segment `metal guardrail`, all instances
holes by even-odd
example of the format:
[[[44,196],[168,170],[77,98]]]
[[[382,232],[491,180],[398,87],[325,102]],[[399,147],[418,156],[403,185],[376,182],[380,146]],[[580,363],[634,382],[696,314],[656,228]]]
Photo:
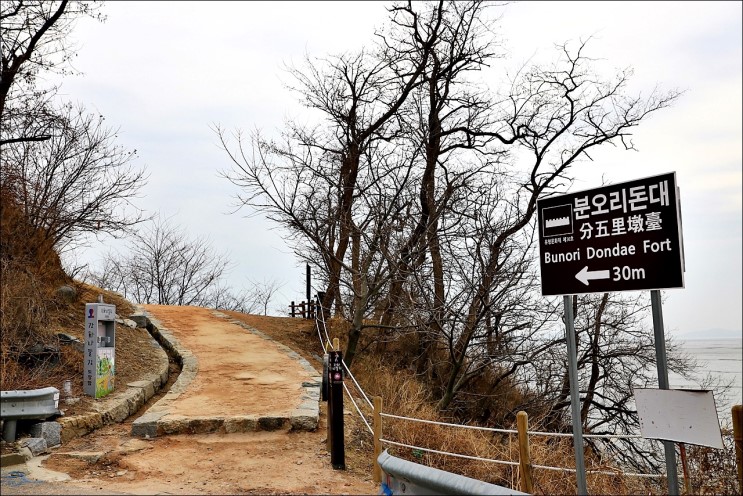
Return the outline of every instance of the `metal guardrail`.
[[[378,462],[383,472],[382,477],[382,489],[381,494],[392,495],[414,494],[419,495],[521,495],[528,494],[508,488],[488,483],[460,475],[429,467],[392,456],[386,450],[378,456]]]
[[[58,405],[60,394],[58,389],[54,387],[48,387],[40,389],[4,391],[0,391],[0,417],[3,421],[3,439],[8,442],[15,442],[17,419],[38,419],[42,420],[55,415],[59,415]]]

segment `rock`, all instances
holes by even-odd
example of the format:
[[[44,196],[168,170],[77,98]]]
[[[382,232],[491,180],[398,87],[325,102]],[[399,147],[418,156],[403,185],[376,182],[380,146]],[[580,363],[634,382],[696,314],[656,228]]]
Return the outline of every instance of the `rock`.
[[[144,328],[146,328],[150,322],[149,321],[148,317],[144,314],[140,313],[136,313],[131,315],[128,318],[135,322],[137,327]]]
[[[114,320],[117,324],[126,326],[127,327],[133,329],[137,327],[137,323],[134,321],[130,319],[124,319],[118,318]]]
[[[64,301],[68,303],[72,303],[76,301],[77,295],[77,291],[72,287],[68,285],[63,285],[57,289],[57,296],[61,298]]]
[[[75,337],[68,334],[62,333],[56,333],[59,340],[60,345],[67,346],[72,346],[80,352],[84,352],[84,343],[79,339]]]
[[[56,422],[41,422],[33,425],[30,430],[31,434],[34,438],[42,438],[46,441],[47,447],[56,446],[61,444],[61,425]]]
[[[97,463],[105,454],[105,452],[84,452],[78,451],[76,452],[70,452],[59,455],[61,456],[65,456],[70,458],[79,459],[87,462],[91,464]]]
[[[17,465],[25,463],[31,457],[27,458],[21,453],[9,453],[7,454],[0,455],[0,466],[5,467],[13,465]]]
[[[257,427],[257,420],[255,417],[245,416],[240,417],[230,417],[225,419],[224,424],[225,433],[250,432],[255,431]]]
[[[62,442],[65,443],[71,439],[82,436],[99,428],[103,425],[102,419],[100,413],[95,412],[78,416],[62,418],[58,421],[62,427],[62,432],[61,434]]]
[[[291,431],[313,431],[317,428],[318,424],[318,416],[312,415],[296,415],[291,418]]]
[[[263,417],[258,419],[258,426],[259,430],[268,431],[273,431],[282,429],[287,424],[289,419],[280,417]]]
[[[30,460],[34,456],[30,449],[26,446],[22,446],[19,450],[19,453],[24,459],[26,461]]]
[[[120,451],[125,454],[137,452],[145,449],[149,449],[151,445],[147,442],[139,439],[130,439],[121,445]]]
[[[145,399],[148,399],[154,396],[155,390],[154,385],[149,381],[136,381],[127,383],[127,387],[131,388],[135,388],[143,390]]]
[[[24,446],[30,450],[33,456],[37,456],[44,453],[48,450],[48,446],[46,440],[42,438],[35,437],[27,439],[24,443]]]

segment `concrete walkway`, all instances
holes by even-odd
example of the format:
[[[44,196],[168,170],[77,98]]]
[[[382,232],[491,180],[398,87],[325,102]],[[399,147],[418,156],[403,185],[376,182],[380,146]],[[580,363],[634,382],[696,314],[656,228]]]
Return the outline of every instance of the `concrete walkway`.
[[[145,309],[153,327],[151,331],[159,336],[161,342],[181,358],[182,372],[170,391],[132,425],[132,436],[153,437],[167,434],[223,432],[227,433],[285,429],[300,430],[314,430],[318,425],[321,376],[309,363],[287,347],[274,341],[263,333],[216,311],[195,307],[178,307],[147,305]]]

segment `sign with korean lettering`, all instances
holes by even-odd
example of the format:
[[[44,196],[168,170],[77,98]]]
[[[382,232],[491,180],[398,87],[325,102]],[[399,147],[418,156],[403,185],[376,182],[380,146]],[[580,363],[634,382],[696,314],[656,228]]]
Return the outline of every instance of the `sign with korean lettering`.
[[[85,393],[98,399],[114,391],[115,373],[115,327],[116,309],[114,305],[99,303],[87,303],[85,309],[85,320],[84,367],[83,388]]]
[[[331,384],[336,383],[342,383],[343,379],[342,352],[338,351],[329,351],[329,362],[328,366],[329,378]]]
[[[677,288],[684,288],[684,268],[679,199],[674,172],[661,175],[560,196],[538,199],[537,204],[542,295],[564,295],[607,292]]]

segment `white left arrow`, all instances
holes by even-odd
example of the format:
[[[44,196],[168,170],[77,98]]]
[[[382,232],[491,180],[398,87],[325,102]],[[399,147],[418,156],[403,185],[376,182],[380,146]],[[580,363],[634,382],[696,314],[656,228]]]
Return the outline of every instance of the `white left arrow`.
[[[602,279],[608,279],[610,276],[610,271],[608,270],[589,271],[586,265],[581,271],[577,273],[575,277],[585,285],[588,286],[589,284],[589,280]]]

